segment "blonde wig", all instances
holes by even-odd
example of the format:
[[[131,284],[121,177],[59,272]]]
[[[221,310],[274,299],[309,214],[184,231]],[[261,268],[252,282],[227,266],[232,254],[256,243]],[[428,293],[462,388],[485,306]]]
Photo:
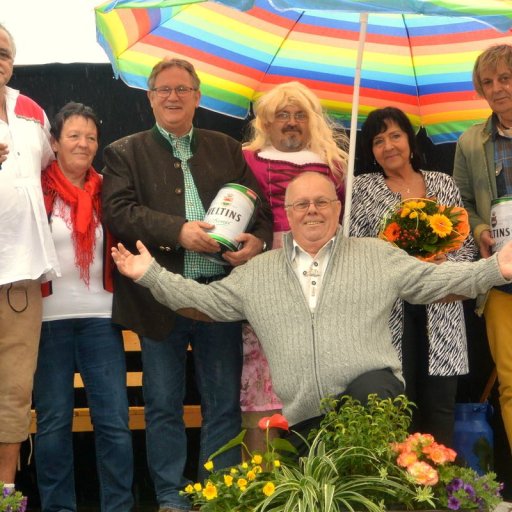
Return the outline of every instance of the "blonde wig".
[[[318,98],[312,91],[300,82],[294,81],[278,85],[260,97],[254,105],[255,118],[251,123],[251,136],[249,141],[244,144],[244,149],[256,151],[271,145],[268,126],[275,118],[275,114],[289,105],[297,106],[308,115],[310,138],[307,148],[321,156],[339,182],[343,181],[348,159],[347,151],[348,145],[348,139],[344,131],[336,127],[324,113]]]

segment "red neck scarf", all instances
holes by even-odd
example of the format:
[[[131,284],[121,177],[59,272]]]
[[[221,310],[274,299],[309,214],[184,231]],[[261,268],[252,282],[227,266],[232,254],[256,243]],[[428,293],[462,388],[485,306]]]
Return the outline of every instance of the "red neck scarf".
[[[101,220],[100,194],[102,181],[101,177],[92,167],[87,170],[83,189],[75,186],[66,178],[55,159],[42,174],[42,185],[46,209],[47,213],[51,214],[55,198],[59,198],[70,207],[70,218],[64,218],[66,225],[71,226],[75,255],[75,264],[80,272],[80,277],[88,286],[90,278],[90,266],[94,259],[94,253],[96,242],[96,230]]]

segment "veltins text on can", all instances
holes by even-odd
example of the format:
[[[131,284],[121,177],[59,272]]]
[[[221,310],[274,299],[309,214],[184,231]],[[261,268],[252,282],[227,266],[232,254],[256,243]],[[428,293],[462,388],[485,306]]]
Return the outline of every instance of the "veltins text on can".
[[[499,251],[504,246],[507,241],[512,240],[512,196],[505,196],[492,200],[491,205],[491,217],[490,221],[491,229],[491,234],[496,243],[492,250],[495,252]]]
[[[208,258],[213,259],[218,263],[228,264],[220,255],[226,250],[233,251],[239,250],[239,245],[236,239],[240,234],[246,231],[253,218],[254,213],[259,201],[258,195],[251,189],[242,185],[234,183],[226,183],[219,191],[205,214],[204,221],[214,225],[214,228],[208,231],[209,236],[216,240],[221,247],[220,253],[212,254],[202,254]]]

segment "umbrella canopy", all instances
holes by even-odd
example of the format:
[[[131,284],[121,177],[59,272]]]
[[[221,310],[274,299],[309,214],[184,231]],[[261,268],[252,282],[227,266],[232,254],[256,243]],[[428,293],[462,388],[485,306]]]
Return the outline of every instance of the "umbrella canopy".
[[[510,27],[510,21],[512,17],[511,4],[510,0],[488,0],[484,3],[473,0],[268,0],[274,8],[281,10],[295,10],[322,11],[329,10],[353,12],[365,12],[412,13],[429,15],[454,16],[468,16],[473,17],[477,16],[479,20],[483,21],[498,29],[505,30]],[[246,10],[254,5],[254,0],[224,0],[222,3]]]
[[[253,5],[245,12],[218,3],[196,0],[119,0],[96,7],[98,40],[108,54],[114,70],[128,85],[145,89],[147,78],[154,64],[167,55],[184,58],[194,63],[202,82],[202,107],[234,117],[246,118],[253,100],[276,84],[299,79],[319,96],[325,109],[346,126],[350,123],[360,27],[359,14],[336,11],[321,11],[322,8],[355,8],[350,0],[272,0],[288,10],[280,11],[271,6],[268,0],[223,0],[238,7]],[[435,143],[453,141],[471,124],[486,117],[489,112],[486,102],[475,96],[471,80],[471,69],[478,53],[493,43],[512,42],[512,34],[500,32],[481,22],[461,17],[382,14],[371,13],[369,17],[362,63],[358,121],[362,122],[370,110],[391,104],[405,111],[415,126],[424,126]],[[475,8],[488,24],[501,22],[500,29],[512,25],[512,11],[509,2],[499,1],[500,8],[509,7],[503,16],[496,15],[498,10],[483,12],[483,8]],[[357,2],[359,8],[386,11],[406,3],[410,11],[416,2],[424,9],[429,2],[375,0],[371,2]],[[298,6],[312,7],[316,10],[301,11]]]

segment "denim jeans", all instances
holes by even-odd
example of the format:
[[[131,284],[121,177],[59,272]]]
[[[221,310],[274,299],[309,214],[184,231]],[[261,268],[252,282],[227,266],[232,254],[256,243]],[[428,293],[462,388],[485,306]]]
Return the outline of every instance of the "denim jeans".
[[[205,479],[206,475],[203,465],[209,456],[228,441],[240,433],[241,425],[240,398],[240,384],[242,364],[241,323],[212,323],[195,321],[177,316],[174,329],[164,341],[158,341],[142,337],[143,389],[145,403],[146,437],[148,463],[159,506],[190,509],[190,502],[178,493],[189,483],[183,475],[187,456],[187,442],[183,414],[183,404],[186,388],[186,368],[187,346],[191,343],[198,389],[201,396],[201,408],[203,419],[201,431],[199,461],[199,480]],[[220,468],[238,464],[241,458],[240,449],[233,449],[215,458],[215,467]]]
[[[130,430],[128,424],[128,404],[126,386],[126,364],[121,332],[108,318],[84,318],[43,322],[37,368],[34,383],[34,399],[37,416],[37,432],[35,436],[35,459],[42,512],[73,512],[77,510],[75,493],[72,424],[74,401],[73,379],[75,370],[79,371],[84,382],[88,404],[94,427],[97,469],[100,486],[100,511],[105,512],[126,512],[132,509],[133,501],[131,489],[133,477],[133,455]]]

